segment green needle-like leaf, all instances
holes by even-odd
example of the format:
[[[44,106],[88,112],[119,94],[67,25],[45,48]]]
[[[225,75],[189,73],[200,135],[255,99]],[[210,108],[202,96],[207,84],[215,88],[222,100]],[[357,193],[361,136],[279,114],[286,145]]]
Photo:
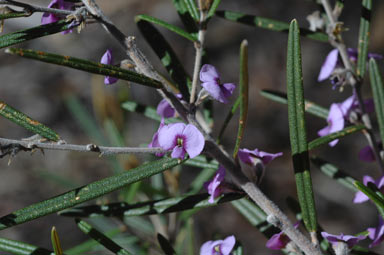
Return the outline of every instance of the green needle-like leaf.
[[[170,24],[166,22],[151,16],[147,15],[139,15],[135,16],[135,22],[137,23],[143,20],[149,22],[159,25],[183,37],[193,42],[196,42],[198,39],[195,34],[191,34],[176,26]]]
[[[322,173],[338,182],[342,185],[349,189],[353,192],[357,192],[358,190],[354,185],[355,179],[347,174],[347,173],[339,169],[339,168],[332,164],[320,158],[316,157],[311,157],[311,162],[318,168],[319,168]]]
[[[172,0],[173,3],[184,26],[189,33],[192,33],[197,34],[198,30],[197,23],[190,14],[184,0]]]
[[[185,162],[186,165],[191,166],[202,168],[218,169],[218,163],[216,160],[208,161],[205,157],[200,155],[201,156],[196,157]]]
[[[213,2],[208,12],[207,19],[211,18],[215,13],[217,8],[221,2],[221,0],[213,0]]]
[[[167,41],[157,29],[150,23],[148,21],[136,18],[137,25],[140,31],[148,43],[154,51],[159,58],[166,69],[171,76],[172,80],[176,83],[184,99],[189,98],[190,96],[188,87],[191,82],[191,80],[177,56],[170,45]]]
[[[59,136],[56,132],[46,126],[35,120],[31,118],[25,114],[13,108],[5,103],[1,101],[0,102],[0,115],[32,132],[50,140],[54,141],[58,141],[60,137]]]
[[[163,250],[164,254],[171,255],[176,254],[176,253],[168,239],[159,233],[158,232],[157,237],[158,241],[162,250]]]
[[[306,112],[318,117],[325,119],[327,119],[328,113],[329,115],[329,110],[312,102],[308,100],[305,100],[305,110]],[[284,93],[276,91],[268,90],[263,90],[259,93],[263,96],[273,101],[278,102],[283,104],[287,104],[287,95]]]
[[[359,32],[358,47],[357,73],[357,75],[358,75],[363,78],[365,73],[366,68],[366,64],[368,52],[368,44],[370,36],[370,24],[371,16],[372,0],[362,0],[362,11],[361,15]]]
[[[380,132],[380,135],[381,141],[384,141],[384,87],[381,75],[379,71],[378,66],[375,60],[372,58],[369,62],[369,70],[371,87],[372,91],[376,114]]]
[[[200,17],[198,9],[196,5],[195,0],[183,0],[185,5],[188,10],[188,11],[195,21],[199,21],[200,19]]]
[[[90,237],[95,240],[107,249],[114,253],[114,254],[121,255],[128,255],[132,254],[116,243],[111,239],[110,238],[99,231],[86,222],[82,220],[76,220],[76,222],[80,230],[82,231]]]
[[[237,98],[235,102],[232,106],[230,111],[228,113],[221,128],[217,139],[217,143],[220,143],[226,129],[229,123],[236,111],[240,104],[242,97],[241,93]]]
[[[241,98],[240,105],[240,116],[237,136],[234,150],[233,155],[235,159],[236,157],[242,140],[247,119],[248,109],[248,42],[244,39],[240,47],[240,77],[239,81],[240,87],[240,94]]]
[[[97,217],[101,216],[118,217],[127,217],[158,214],[164,214],[192,209],[205,208],[232,201],[244,197],[240,194],[228,193],[217,198],[214,203],[208,203],[209,195],[205,194],[189,195],[159,200],[144,202],[136,204],[118,203],[114,203],[102,205],[95,205],[83,206],[65,210],[59,213],[61,216],[76,217]]]
[[[358,181],[355,181],[354,184],[357,188],[367,196],[368,196],[371,201],[377,206],[378,210],[381,215],[381,217],[384,217],[384,202],[383,195],[380,190],[379,190],[372,184],[371,186],[369,182],[368,185],[368,187],[366,186],[362,183]]]
[[[289,23],[275,20],[267,18],[255,16],[256,15],[249,15],[241,13],[229,11],[216,11],[216,15],[225,19],[236,22],[241,23],[252,26],[274,31],[283,32],[288,32],[289,28]],[[324,42],[328,42],[328,37],[325,33],[319,32],[314,32],[307,29],[301,28],[301,35],[306,37],[312,39]]]
[[[155,161],[142,165],[138,167],[104,179],[97,181],[43,201],[13,212],[0,218],[0,230],[16,225],[24,223],[43,216],[63,210],[93,199],[97,198],[130,184],[149,177],[159,173],[182,163],[182,162],[176,159],[166,158]]]
[[[3,238],[0,238],[0,250],[6,252],[17,255],[37,255],[35,254],[42,255],[52,255],[54,251],[52,251],[42,248],[29,244],[22,242],[7,239]]]
[[[308,144],[308,149],[311,150],[322,145],[327,144],[332,141],[338,139],[365,129],[365,127],[362,123],[361,125],[357,125],[348,127],[343,129],[343,130],[321,137],[318,138],[312,141]]]
[[[20,11],[16,11],[8,7],[8,8],[6,12],[5,10],[5,13],[1,13],[0,16],[0,20],[2,21],[6,19],[18,18],[23,17],[28,17],[32,15],[32,12]],[[7,7],[3,7],[6,8],[7,8]]]
[[[305,117],[305,109],[303,81],[301,62],[300,33],[298,25],[296,20],[293,20],[290,25],[288,38],[287,69],[287,85],[288,113],[289,127],[293,164],[295,174],[298,196],[303,216],[303,220],[309,232],[315,232],[317,228],[317,223],[315,206],[309,165],[308,148]]]
[[[105,65],[100,63],[72,57],[59,55],[45,52],[25,49],[15,48],[10,48],[5,51],[8,53],[18,55],[22,57],[28,58],[44,62],[68,67],[96,74],[115,77],[124,80],[130,81],[147,86],[155,88],[161,88],[162,84],[158,81],[138,73],[124,69],[111,65]]]
[[[55,227],[52,227],[51,233],[51,237],[52,245],[53,246],[55,255],[62,255],[63,253],[63,249],[62,251],[61,245],[58,234]]]
[[[24,42],[30,40],[49,35],[68,30],[68,27],[71,21],[66,21],[62,20],[57,22],[39,26],[23,30],[18,31],[0,36],[0,48],[9,47],[9,46]]]
[[[159,122],[161,121],[161,116],[159,116],[154,108],[152,107],[137,103],[133,101],[127,101],[121,104],[122,108],[128,111],[137,113],[142,114],[150,119],[152,119]],[[164,120],[165,124],[173,123],[180,122],[181,122],[181,120],[176,118],[168,118]]]

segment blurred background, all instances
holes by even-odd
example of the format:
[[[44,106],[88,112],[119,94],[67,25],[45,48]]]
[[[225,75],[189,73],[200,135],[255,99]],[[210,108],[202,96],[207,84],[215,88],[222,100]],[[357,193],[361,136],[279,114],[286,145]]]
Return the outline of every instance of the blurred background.
[[[106,87],[101,76],[9,55],[2,50],[0,54],[0,100],[54,129],[67,143],[82,144],[92,143],[133,146],[149,143],[158,126],[156,122],[134,113],[121,110],[120,103],[128,99],[155,107],[162,98],[152,89],[123,81]],[[247,39],[249,44],[250,96],[249,115],[242,147],[252,149],[256,148],[273,153],[282,151],[284,156],[277,159],[268,166],[261,188],[265,193],[293,218],[287,207],[286,200],[287,196],[297,197],[290,156],[287,111],[287,107],[266,99],[259,94],[261,89],[271,89],[284,92],[287,34],[263,30],[213,17],[209,24],[205,44],[211,64],[217,67],[221,74],[222,81],[238,83],[239,47],[242,40]],[[5,215],[13,211],[62,193],[68,190],[112,175],[117,169],[110,159],[90,153],[76,153],[57,151],[36,152],[32,153],[20,153],[9,162],[7,157],[0,160],[0,216]],[[376,209],[372,203],[352,204],[354,194],[319,172],[316,167],[312,165],[313,181],[320,225],[331,234],[355,234],[377,224]],[[193,218],[194,242],[197,248],[206,240],[221,239],[232,234],[243,244],[245,254],[272,254],[265,247],[266,238],[228,203],[214,208],[200,210]],[[15,46],[99,61],[107,48],[112,50],[116,64],[127,57],[114,39],[97,24],[90,24],[79,34],[75,32],[67,35],[56,34]],[[107,1],[97,0],[100,7],[125,34],[136,36],[138,45],[145,53],[159,72],[166,75],[166,71],[157,57],[145,41],[135,25],[134,15],[147,14],[181,27],[181,23],[171,0],[119,0]],[[72,218],[64,218],[54,214],[2,231],[0,236],[29,243],[51,249],[50,232],[52,226],[56,226],[64,249],[88,239],[76,226]],[[305,94],[306,98],[328,108],[332,102],[341,102],[352,94],[348,87],[341,93],[332,89],[330,82],[317,82],[318,73],[327,54],[332,48],[329,44],[302,38],[302,54]],[[296,0],[282,1],[224,0],[218,9],[235,11],[289,22],[296,17],[301,27],[310,27],[305,17],[319,8],[314,1]],[[366,174],[376,178],[381,176],[376,164],[361,162],[357,157],[359,150],[367,144],[362,134],[354,134],[345,138],[334,147],[323,146],[310,153],[325,158],[359,180]],[[346,46],[357,48],[361,1],[347,1],[341,19],[348,30],[344,34]],[[168,40],[183,63],[188,73],[192,75],[195,51],[192,43],[160,27],[156,26]],[[370,52],[384,53],[384,31],[381,27],[384,21],[384,2],[374,1],[372,17]],[[42,14],[35,14],[30,17],[5,21],[3,34],[39,25]],[[18,139],[30,137],[31,133],[0,117],[0,137]],[[327,125],[324,120],[308,115],[308,139],[317,139],[317,131]],[[149,157],[126,155],[117,157],[119,168],[130,169]],[[230,106],[214,103],[214,113],[216,124],[213,134],[217,135]],[[180,193],[200,170],[196,168],[188,167],[180,171],[179,181]],[[236,121],[231,121],[222,143],[230,153],[233,149],[237,127]],[[117,201],[117,192],[95,201],[99,203]],[[362,89],[367,99],[372,94],[367,81]],[[113,220],[105,224],[100,224],[100,228],[119,226],[118,222]],[[29,1],[29,3],[47,7],[49,1]],[[120,139],[112,136],[110,130],[118,130],[121,134]],[[142,236],[135,230],[127,230],[133,235]],[[149,246],[156,246],[153,240],[148,240]],[[160,254],[156,248],[149,253]]]

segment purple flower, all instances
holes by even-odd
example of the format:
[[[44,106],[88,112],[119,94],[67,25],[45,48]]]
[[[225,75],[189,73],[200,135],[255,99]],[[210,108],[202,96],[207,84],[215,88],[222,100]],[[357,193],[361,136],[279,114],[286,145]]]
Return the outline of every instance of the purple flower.
[[[225,168],[221,166],[220,166],[217,171],[214,177],[211,181],[204,183],[204,187],[208,192],[210,195],[210,197],[208,201],[210,203],[214,203],[214,201],[217,197],[221,195],[223,190],[222,187],[222,182],[224,181],[225,175]]]
[[[322,237],[328,240],[332,245],[336,245],[340,242],[346,243],[348,246],[348,248],[352,248],[355,245],[360,241],[365,239],[367,236],[362,235],[358,236],[345,235],[342,233],[339,235],[335,235],[329,234],[326,232],[321,232]]]
[[[54,8],[64,10],[69,10],[73,9],[74,4],[72,3],[66,2],[63,0],[52,0],[48,6],[48,8]],[[41,20],[41,24],[43,25],[53,23],[58,21],[63,18],[63,17],[56,15],[58,14],[48,13],[44,13]],[[72,30],[65,30],[67,31],[63,31],[62,34],[66,34],[72,32]]]
[[[371,147],[368,145],[361,149],[359,152],[358,158],[363,161],[370,162],[376,161],[375,160],[375,156],[373,151]]]
[[[377,188],[383,192],[384,186],[384,175],[378,179],[376,180],[375,180],[370,176],[367,175],[363,177],[363,183],[366,187],[368,184],[369,183],[373,183]],[[353,202],[356,203],[362,203],[368,201],[369,199],[362,191],[358,191],[355,195]]]
[[[166,99],[162,99],[159,103],[157,107],[157,114],[164,118],[170,118],[175,117],[176,112],[175,110],[169,103]],[[180,94],[176,94],[176,96],[178,99],[182,99],[182,95]]]
[[[282,231],[278,233],[273,235],[267,242],[266,245],[267,248],[274,250],[279,250],[285,248],[286,246],[290,241],[289,237],[284,234]],[[296,223],[295,223],[294,227],[297,229],[300,223],[300,221]]]
[[[236,241],[234,236],[232,235],[233,236],[229,236],[223,240],[209,241],[206,242],[201,246],[200,251],[200,255],[230,255],[235,245]]]
[[[153,136],[152,140],[150,144],[148,144],[148,147],[151,148],[161,147],[158,140],[158,134],[161,128],[164,127],[164,118],[162,118],[158,129]],[[155,155],[159,157],[165,156],[163,155],[166,153],[156,153]]]
[[[384,239],[384,223],[382,218],[380,216],[379,219],[379,223],[377,227],[375,228],[368,228],[367,230],[369,233],[369,238],[374,241],[369,245],[369,248],[371,248],[381,243]]]
[[[283,155],[283,152],[275,153],[275,154],[262,151],[257,149],[253,150],[245,149],[239,149],[238,154],[240,161],[240,165],[243,172],[249,179],[256,183],[260,183],[261,180],[264,174],[264,169],[267,164],[274,159]]]
[[[232,94],[236,86],[235,84],[231,83],[227,83],[221,84],[220,80],[220,76],[217,70],[214,66],[207,64],[206,64],[202,66],[200,73],[200,79],[202,83],[202,87],[210,94],[210,96],[222,103],[228,103],[228,99]]]
[[[165,150],[170,151],[172,150],[171,157],[174,158],[184,159],[185,153],[188,153],[189,157],[193,158],[199,155],[202,151],[204,147],[205,143],[204,137],[202,134],[194,125],[190,124],[187,125],[183,123],[176,123],[163,126],[158,132],[158,141],[160,146]]]
[[[102,57],[100,62],[103,64],[109,65],[113,64],[113,58],[111,50],[107,49],[107,50]],[[105,84],[108,85],[116,83],[118,80],[117,78],[108,76],[105,76],[104,81]]]

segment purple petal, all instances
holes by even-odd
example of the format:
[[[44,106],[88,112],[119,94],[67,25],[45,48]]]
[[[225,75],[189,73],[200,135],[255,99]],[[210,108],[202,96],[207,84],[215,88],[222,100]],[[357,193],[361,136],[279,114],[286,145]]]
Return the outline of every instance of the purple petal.
[[[267,241],[266,246],[268,248],[274,250],[279,250],[285,248],[285,247],[288,243],[290,240],[283,232],[279,232],[281,233],[275,234]]]
[[[51,13],[44,13],[42,16],[41,20],[41,24],[43,25],[52,23],[56,22],[60,20],[57,16]]]
[[[268,164],[271,161],[278,157],[282,156],[284,154],[281,152],[275,153],[270,153],[258,150],[259,149],[251,150],[245,148],[243,149],[239,149],[238,155],[240,160],[244,162],[245,163],[252,165],[254,164],[254,162],[253,158],[257,158],[261,159],[264,165]]]
[[[104,64],[109,65],[113,63],[113,58],[112,53],[110,49],[107,49],[105,53],[103,55],[100,61],[100,63]]]
[[[157,114],[164,118],[170,118],[175,116],[175,110],[169,103],[166,99],[162,99],[164,100],[161,100],[157,107]]]
[[[331,126],[329,125],[325,127],[318,131],[318,135],[322,137],[322,136],[326,136],[326,135],[330,134]]]
[[[182,133],[185,137],[185,140],[183,146],[190,158],[193,158],[197,156],[201,153],[203,149],[205,144],[205,140],[203,135],[202,134],[194,125],[190,124],[188,124],[185,128]]]
[[[216,100],[223,103],[228,103],[228,99],[225,96],[219,84],[215,82],[211,81],[212,82],[205,82],[200,85]]]
[[[116,83],[118,80],[118,78],[113,77],[109,76],[105,76],[104,79],[104,84],[109,85]]]
[[[369,245],[369,248],[371,248],[381,243],[384,239],[384,223],[382,218],[380,216],[379,219],[379,223],[377,227],[375,228],[369,228],[367,229],[369,233],[369,238],[374,241]]]
[[[182,134],[182,133],[186,126],[184,123],[173,123],[175,124],[170,124],[165,126],[159,130],[158,141],[159,141],[159,145],[165,150],[172,150],[176,145],[177,147],[177,136]]]
[[[329,234],[325,232],[321,232],[321,235],[326,239],[332,244],[336,244],[339,242],[343,242],[347,243],[348,247],[350,248],[357,244],[357,242],[366,238],[367,236],[362,235],[358,236],[344,235],[345,234],[335,235]]]
[[[356,236],[358,237],[354,236],[346,235],[344,236],[344,240],[347,244],[349,248],[351,248],[357,244],[358,242],[367,238],[368,237],[364,235]]]
[[[158,141],[158,135],[159,131],[163,126],[164,128],[164,119],[162,118],[158,129],[154,134],[152,140],[150,144],[148,144],[148,147],[151,148],[157,147],[161,147]],[[159,157],[165,156],[164,155],[164,153],[156,153],[155,155]]]
[[[359,191],[358,192],[357,191],[353,200],[353,203],[362,203],[368,201],[369,199],[363,192]]]
[[[339,105],[340,104],[332,104],[330,108],[329,114],[327,118],[328,124],[328,126],[318,131],[318,135],[320,136],[324,136],[332,133],[337,132],[343,129],[345,124],[344,117],[343,113]],[[336,145],[338,141],[338,139],[336,139],[329,143],[331,147]]]
[[[365,146],[364,148],[360,150],[358,157],[360,160],[368,162],[372,162],[375,161],[375,156],[373,151],[371,147],[369,146]]]
[[[50,8],[54,8],[64,10],[70,10],[73,8],[74,4],[72,3],[68,3],[63,0],[52,0],[48,6],[46,7]],[[64,17],[61,18],[54,14],[50,13],[44,13],[41,20],[42,25],[51,23],[56,22],[63,18]],[[72,32],[71,30],[61,32],[64,34]]]
[[[358,105],[357,96],[354,94],[348,98],[341,103],[337,104],[340,108],[341,112],[342,111],[344,118],[346,118],[348,117],[350,112],[354,107],[358,107]]]
[[[201,247],[200,250],[200,255],[212,255],[213,253],[212,251],[214,246],[212,245],[213,243],[213,241],[209,241],[205,242]]]
[[[204,186],[207,190],[210,195],[210,197],[208,201],[210,203],[214,203],[214,199],[221,195],[221,190],[219,187],[222,181],[224,180],[225,176],[225,171],[224,167],[220,166],[216,173],[214,177],[211,181],[204,183]]]
[[[377,59],[378,60],[383,59],[383,55],[375,53],[368,53],[368,57],[369,59],[372,58]]]
[[[222,89],[225,97],[227,98],[231,96],[236,87],[236,84],[232,83],[225,83],[223,84],[222,85]]]
[[[357,61],[358,53],[357,49],[353,48],[347,48],[347,52],[348,56],[349,57],[351,61],[355,62]]]
[[[384,174],[383,176],[376,180],[375,182],[376,186],[380,189],[382,189],[384,185]]]
[[[203,65],[200,71],[200,78],[201,82],[214,82],[217,84],[220,77],[218,72],[216,68],[212,65],[206,64],[204,65]]]
[[[220,246],[220,252],[221,250],[222,255],[229,255],[234,247],[236,242],[235,237],[232,235],[224,239]]]
[[[321,68],[320,73],[318,77],[318,81],[320,82],[329,78],[333,72],[336,67],[336,66],[338,59],[338,51],[337,49],[333,49],[327,56],[326,59]]]
[[[185,155],[185,151],[183,147],[179,146],[175,146],[172,151],[171,156],[173,158],[178,158],[182,160],[184,159]]]

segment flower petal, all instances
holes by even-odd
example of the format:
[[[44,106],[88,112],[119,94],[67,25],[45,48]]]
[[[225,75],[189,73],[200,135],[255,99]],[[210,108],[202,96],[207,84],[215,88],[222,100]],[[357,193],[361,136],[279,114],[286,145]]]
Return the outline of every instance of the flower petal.
[[[225,177],[225,168],[221,166],[220,166],[216,173],[214,177],[211,181],[204,183],[204,186],[207,190],[210,195],[210,197],[208,201],[210,203],[214,203],[214,199],[220,196],[221,192],[220,186]]]
[[[209,64],[204,64],[206,65],[203,65],[200,71],[200,78],[201,82],[216,82],[216,84],[218,83],[218,79],[220,78],[219,74],[217,70],[214,66]]]
[[[186,151],[189,155],[190,158],[193,158],[197,156],[201,153],[203,149],[205,144],[205,140],[203,135],[202,134],[194,125],[190,124],[188,124],[185,128],[182,133],[185,137],[185,140],[183,146]]]
[[[224,239],[220,246],[220,252],[221,250],[222,255],[229,255],[234,247],[236,242],[235,237],[232,235]]]
[[[212,82],[205,82],[200,85],[209,93],[211,97],[220,102],[224,103],[228,103],[228,101],[221,89],[219,84],[216,83],[216,82],[210,81]]]
[[[338,51],[337,49],[334,49],[327,55],[326,59],[323,64],[321,68],[320,73],[318,77],[318,81],[320,82],[329,78],[333,72],[336,67],[338,59]]]
[[[185,151],[183,147],[179,146],[175,146],[172,151],[171,156],[173,158],[178,158],[182,160],[184,159],[185,155]]]
[[[166,99],[164,99],[160,101],[157,107],[157,114],[164,118],[170,118],[175,116],[175,110],[169,103]]]
[[[103,55],[101,59],[100,63],[105,64],[107,65],[112,64],[113,60],[113,58],[112,53],[110,49],[107,49],[105,53]]]
[[[359,151],[358,158],[363,161],[370,162],[376,161],[375,160],[375,156],[373,151],[371,147],[369,145],[367,146],[366,146]]]
[[[266,246],[268,248],[274,250],[279,250],[285,248],[285,247],[290,240],[283,232],[279,232],[281,233],[275,234],[267,241]]]
[[[200,250],[200,255],[212,255],[213,243],[213,241],[209,241],[205,242],[201,247]]]
[[[181,135],[186,126],[184,123],[173,123],[175,124],[170,124],[165,126],[159,130],[158,141],[159,141],[159,145],[165,150],[172,150],[177,144],[177,135]]]

